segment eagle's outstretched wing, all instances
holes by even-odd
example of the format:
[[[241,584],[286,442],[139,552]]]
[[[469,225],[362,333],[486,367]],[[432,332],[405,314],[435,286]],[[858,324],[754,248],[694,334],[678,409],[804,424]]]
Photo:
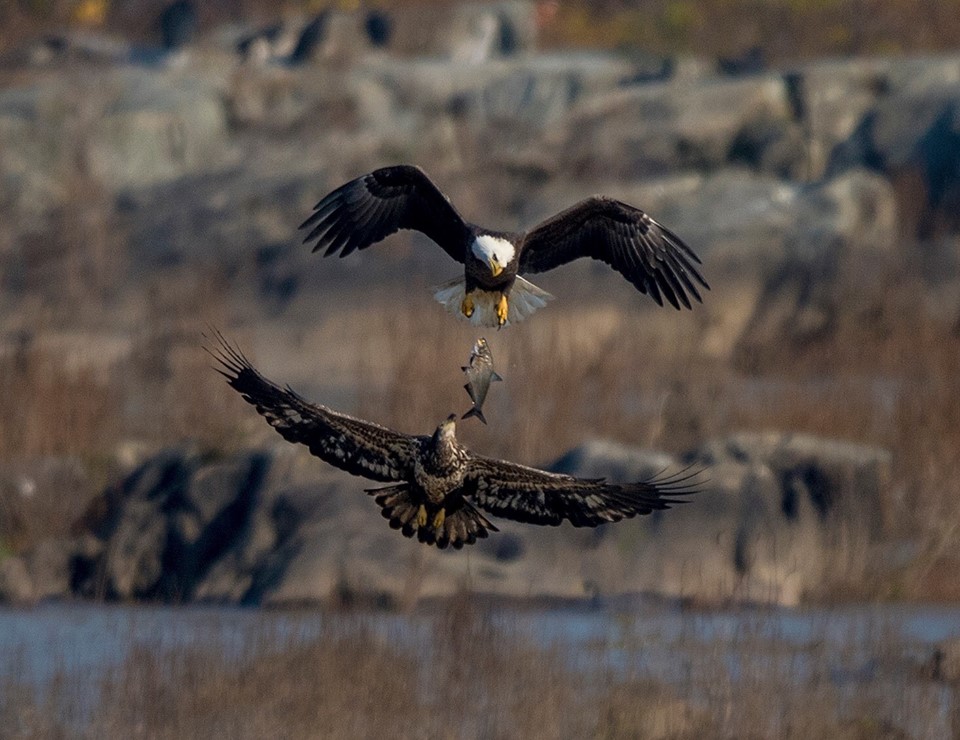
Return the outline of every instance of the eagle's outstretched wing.
[[[311,228],[303,243],[315,241],[313,252],[325,248],[324,257],[338,253],[343,258],[357,249],[363,249],[402,229],[413,229],[426,234],[457,261],[464,262],[464,244],[470,228],[446,197],[418,166],[398,165],[379,169],[346,183],[326,196],[315,206],[313,214],[301,224],[300,229]]]
[[[228,383],[244,397],[288,441],[306,445],[312,454],[327,462],[352,474],[383,482],[408,480],[412,475],[419,444],[417,437],[403,434],[308,402],[289,388],[281,388],[262,376],[238,350],[217,333],[218,348],[206,350],[223,366],[216,369],[227,378]]]
[[[505,461],[473,456],[469,463],[464,489],[478,506],[492,514],[517,521],[543,525],[558,525],[565,519],[576,527],[593,526],[645,514],[683,502],[682,497],[698,491],[697,472],[682,472],[674,476],[655,478],[635,483],[617,484],[600,479],[584,479],[540,470]]]
[[[611,198],[595,196],[584,200],[539,224],[525,235],[519,260],[519,273],[543,272],[584,256],[606,262],[623,275],[643,293],[648,294],[661,306],[665,297],[675,308],[691,307],[688,295],[701,302],[697,284],[709,290],[708,284],[695,267],[700,261],[696,254],[673,233],[641,210]]]

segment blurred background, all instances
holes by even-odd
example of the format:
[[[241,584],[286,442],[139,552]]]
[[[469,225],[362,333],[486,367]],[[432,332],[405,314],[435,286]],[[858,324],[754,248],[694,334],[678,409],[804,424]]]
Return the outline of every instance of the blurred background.
[[[421,671],[423,651],[438,650],[441,709],[406,682],[388,692],[397,706],[418,705],[434,724],[398,724],[397,734],[544,735],[921,737],[957,733],[955,683],[960,675],[960,377],[960,4],[954,0],[676,0],[279,3],[128,0],[10,0],[0,3],[0,602],[11,605],[0,649],[17,654],[0,707],[20,733],[201,734],[231,717],[240,735],[324,733],[374,734],[391,702],[353,713],[350,686],[366,692],[397,661]],[[536,278],[557,299],[521,325],[486,333],[501,375],[484,408],[490,426],[461,422],[458,437],[479,453],[581,475],[631,480],[692,465],[710,482],[691,504],[651,517],[587,531],[502,524],[500,534],[461,553],[440,553],[393,533],[355,480],[283,442],[212,370],[203,335],[219,328],[270,378],[332,407],[411,433],[429,433],[448,413],[469,408],[460,370],[478,333],[433,302],[431,288],[463,270],[420,234],[403,233],[346,260],[324,260],[301,244],[297,226],[327,191],[367,171],[396,162],[423,166],[468,220],[493,228],[523,229],[595,192],[644,208],[695,249],[711,289],[691,312],[658,307],[604,265],[580,262]],[[110,653],[124,656],[94,693],[34,691]],[[297,694],[294,724],[285,725],[280,697],[257,725],[243,708],[196,696],[265,696],[263,686]],[[122,646],[78,657],[63,625],[81,623],[102,641],[122,623]],[[193,703],[159,714],[127,691],[150,685],[158,692],[189,685]],[[181,616],[167,654],[149,643],[175,604],[206,604],[208,620]],[[303,666],[314,661],[355,672],[340,696]],[[153,604],[133,629],[126,612],[103,604]],[[501,696],[483,678],[499,675],[522,662]],[[444,715],[477,691],[486,697],[469,714]],[[226,606],[275,606],[253,619]],[[506,619],[518,602],[543,618]],[[231,649],[230,634],[246,634],[252,647]],[[560,647],[528,638],[554,633]]]

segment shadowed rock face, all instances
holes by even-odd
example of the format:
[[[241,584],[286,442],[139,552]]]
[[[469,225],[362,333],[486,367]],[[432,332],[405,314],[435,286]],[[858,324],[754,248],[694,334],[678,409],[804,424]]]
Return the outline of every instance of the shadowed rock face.
[[[197,583],[201,581],[207,571],[245,532],[247,523],[269,470],[269,459],[261,454],[253,454],[232,462],[210,462],[189,454],[167,453],[149,461],[105,494],[110,503],[88,522],[89,532],[104,545],[92,558],[80,557],[75,565],[74,587],[80,594],[121,600],[138,599],[170,602],[191,601]]]
[[[16,603],[46,597],[84,596],[123,600],[257,604],[310,603],[346,598],[372,599],[380,603],[407,603],[416,597],[453,594],[469,572],[473,590],[499,595],[579,597],[641,591],[711,601],[736,599],[790,604],[843,578],[855,579],[865,570],[867,548],[882,535],[884,524],[879,492],[889,473],[889,455],[882,450],[800,435],[739,435],[708,443],[689,455],[686,463],[703,469],[707,485],[688,504],[658,515],[590,530],[533,527],[497,520],[503,531],[463,553],[440,553],[405,540],[386,527],[357,479],[328,470],[304,455],[255,452],[214,461],[186,451],[171,451],[153,458],[105,492],[78,535],[68,543],[48,543],[23,557],[5,559],[0,574],[0,596]],[[684,466],[669,455],[593,440],[564,455],[551,467],[572,474],[633,481]]]

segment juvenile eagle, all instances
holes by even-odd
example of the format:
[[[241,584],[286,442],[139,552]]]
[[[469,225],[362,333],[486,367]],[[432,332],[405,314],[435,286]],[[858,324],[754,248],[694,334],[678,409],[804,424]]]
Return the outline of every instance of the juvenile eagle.
[[[641,291],[662,306],[664,297],[672,306],[691,308],[689,296],[701,302],[698,286],[710,288],[695,266],[701,260],[680,238],[639,209],[605,196],[592,196],[555,215],[523,234],[484,229],[466,221],[420,167],[402,165],[382,168],[348,182],[324,197],[300,227],[310,229],[303,243],[315,241],[313,252],[325,248],[324,256],[345,255],[366,248],[400,229],[420,230],[464,266],[464,276],[439,287],[434,296],[452,312],[464,316],[477,326],[498,326],[519,321],[544,305],[552,296],[518,275],[543,272],[586,256],[609,264]]]
[[[458,549],[498,530],[480,511],[521,522],[555,526],[566,520],[576,527],[590,527],[668,508],[697,489],[690,473],[626,484],[611,484],[602,479],[581,479],[476,455],[459,444],[455,436],[455,415],[448,416],[431,435],[410,436],[306,401],[288,387],[282,388],[262,376],[239,351],[218,336],[220,347],[210,352],[221,365],[216,370],[288,441],[305,445],[313,455],[351,474],[390,484],[365,491],[374,496],[390,526],[409,538],[416,535],[420,542]]]

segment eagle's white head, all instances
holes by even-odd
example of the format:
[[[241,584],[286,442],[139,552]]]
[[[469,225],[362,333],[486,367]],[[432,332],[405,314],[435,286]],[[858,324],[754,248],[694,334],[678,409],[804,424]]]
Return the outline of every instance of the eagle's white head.
[[[488,234],[482,234],[477,236],[471,246],[471,250],[475,257],[488,265],[494,277],[498,276],[514,257],[515,253],[515,246],[508,240]]]

